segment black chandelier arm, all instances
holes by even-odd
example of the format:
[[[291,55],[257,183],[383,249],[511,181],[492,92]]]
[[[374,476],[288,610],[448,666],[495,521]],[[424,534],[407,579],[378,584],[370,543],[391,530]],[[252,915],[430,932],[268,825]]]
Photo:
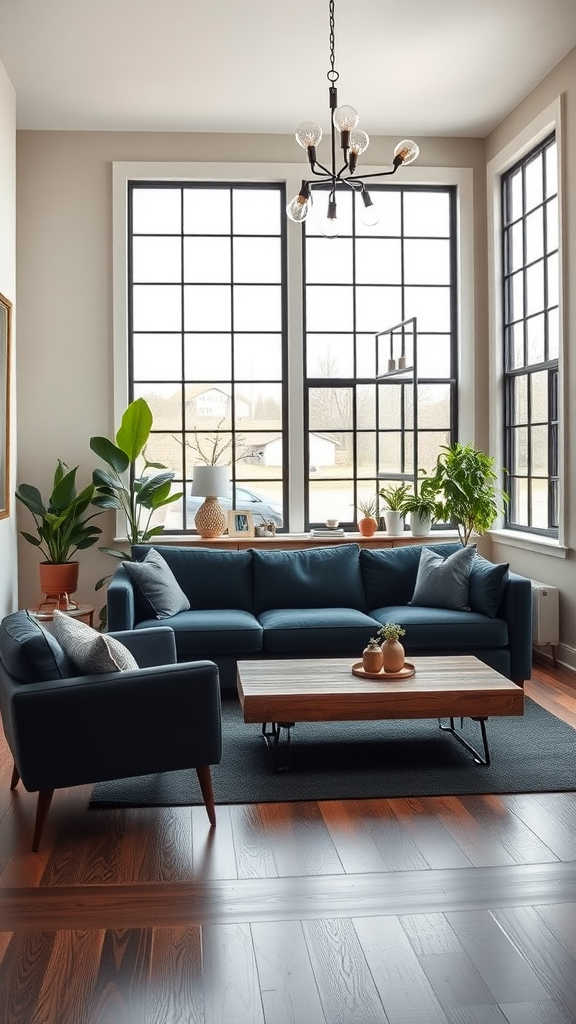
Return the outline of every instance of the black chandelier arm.
[[[375,177],[388,176],[395,174],[399,166],[401,166],[402,160],[398,164],[395,159],[393,169],[383,171],[375,172],[368,174],[362,174],[362,178],[366,179]]]

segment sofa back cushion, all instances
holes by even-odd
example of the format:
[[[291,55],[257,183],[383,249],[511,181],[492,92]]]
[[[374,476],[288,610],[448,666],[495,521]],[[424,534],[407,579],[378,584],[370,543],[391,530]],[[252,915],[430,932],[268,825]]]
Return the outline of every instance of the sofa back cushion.
[[[301,550],[283,550],[267,551],[253,548],[252,554],[254,566],[254,609],[256,614],[272,609],[287,608],[318,608],[345,607],[365,611],[365,600],[359,560],[360,550],[357,544],[346,544],[341,546],[312,548]]]
[[[253,572],[251,551],[227,551],[205,548],[186,548],[162,546],[158,549],[170,568],[190,604],[191,610],[206,609],[235,609],[253,612]],[[133,545],[132,552],[134,559],[143,560],[151,545]]]
[[[6,616],[0,624],[0,657],[8,673],[21,683],[33,683],[49,681],[76,676],[76,669],[55,638],[37,622],[25,609]]]
[[[396,605],[407,605],[413,596],[420,560],[422,545],[408,545],[401,547],[382,549],[362,549],[360,553],[360,562],[366,597],[366,609],[369,613],[373,609]],[[426,545],[433,551],[447,557],[461,548],[461,544],[448,542]]]

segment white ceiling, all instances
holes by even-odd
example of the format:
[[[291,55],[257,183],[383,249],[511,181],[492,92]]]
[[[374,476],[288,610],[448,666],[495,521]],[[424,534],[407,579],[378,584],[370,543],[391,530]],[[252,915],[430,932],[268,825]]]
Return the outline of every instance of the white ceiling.
[[[329,0],[0,0],[0,57],[16,91],[19,129],[291,133],[302,120],[311,119],[328,126]],[[354,105],[360,114],[359,126],[372,133],[407,136],[432,135],[484,137],[576,44],[576,0],[336,0],[335,19],[336,70],[340,73],[337,101]]]

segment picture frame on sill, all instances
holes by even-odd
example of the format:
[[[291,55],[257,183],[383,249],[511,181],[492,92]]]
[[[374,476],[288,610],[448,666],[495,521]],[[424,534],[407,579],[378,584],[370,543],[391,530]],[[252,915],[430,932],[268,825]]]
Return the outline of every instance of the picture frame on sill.
[[[12,304],[5,296],[0,293],[0,519],[7,518],[10,514],[10,404],[11,328]]]
[[[254,537],[254,527],[253,514],[249,511],[241,509],[237,510],[233,509],[227,512],[228,531],[229,537],[245,537],[250,538]]]

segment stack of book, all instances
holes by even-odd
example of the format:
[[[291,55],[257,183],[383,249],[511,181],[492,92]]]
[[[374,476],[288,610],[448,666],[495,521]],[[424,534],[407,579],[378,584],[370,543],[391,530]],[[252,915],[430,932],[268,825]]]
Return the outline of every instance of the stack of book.
[[[310,531],[310,536],[314,538],[325,538],[344,537],[345,535],[344,530],[340,527],[333,528],[325,527],[320,528],[312,528]]]

